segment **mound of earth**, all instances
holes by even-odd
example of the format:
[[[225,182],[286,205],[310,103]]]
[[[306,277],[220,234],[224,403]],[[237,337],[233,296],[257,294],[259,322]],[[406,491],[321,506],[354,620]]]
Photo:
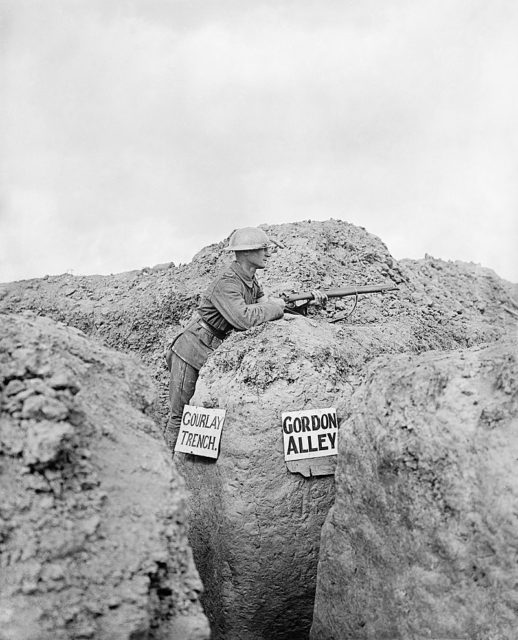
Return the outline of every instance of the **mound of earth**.
[[[367,364],[385,353],[388,361],[398,353],[419,352],[423,342],[410,329],[390,320],[355,327],[320,323],[306,317],[294,320],[267,324],[242,334],[235,334],[214,354],[202,371],[192,404],[226,409],[227,415],[217,464],[190,455],[176,454],[176,463],[190,491],[190,538],[197,566],[206,589],[203,603],[216,638],[256,640],[302,638],[309,634],[319,554],[320,530],[335,497],[335,483],[332,477],[305,477],[291,472],[285,463],[281,430],[282,411],[336,407],[341,423],[358,411],[351,401],[370,373]]]
[[[454,352],[378,358],[369,366],[365,382],[351,398],[351,417],[342,425],[336,479],[336,499],[323,529],[312,640],[357,640],[373,638],[456,638],[512,640],[517,637],[518,611],[516,594],[518,534],[518,477],[515,470],[518,457],[518,343],[515,339],[501,343]]]
[[[492,271],[470,263],[450,262],[428,257],[422,260],[395,261],[381,240],[364,229],[340,220],[329,220],[324,222],[306,221],[281,225],[262,225],[269,235],[278,245],[259,279],[270,293],[307,291],[317,287],[322,289],[378,283],[395,284],[400,287],[398,292],[361,297],[355,313],[342,323],[356,328],[392,321],[415,336],[419,350],[468,346],[496,340],[501,336],[503,327],[511,327],[518,316],[518,287],[501,279]],[[29,310],[75,327],[116,350],[137,353],[156,379],[160,394],[156,418],[164,426],[168,418],[167,373],[163,364],[163,348],[169,339],[190,317],[197,304],[200,294],[219,270],[233,259],[223,248],[228,242],[224,241],[202,249],[189,264],[176,266],[172,263],[114,275],[102,276],[75,276],[67,274],[0,285],[0,311],[14,313]],[[332,300],[325,309],[314,316],[323,322],[351,311],[354,302],[350,298]]]
[[[209,637],[208,625],[198,598],[202,588],[187,540],[185,494],[182,481],[172,467],[160,433],[149,415],[157,396],[151,379],[135,359],[103,348],[78,331],[32,315],[0,315],[0,639],[5,640],[62,640],[76,638],[107,640],[153,639],[201,640]]]
[[[278,245],[260,279],[268,292],[277,293],[381,283],[398,285],[398,291],[360,297],[355,314],[331,325],[352,308],[352,299],[332,300],[325,310],[314,311],[307,317],[273,323],[230,336],[203,368],[193,402],[227,409],[220,456],[216,463],[179,454],[174,457],[190,493],[191,541],[196,562],[207,591],[203,604],[213,626],[215,640],[264,640],[305,637],[309,632],[316,581],[321,527],[334,500],[333,477],[307,477],[291,472],[284,463],[280,427],[280,410],[335,406],[342,423],[350,418],[352,397],[371,373],[368,365],[382,355],[418,354],[431,350],[456,350],[495,342],[515,330],[518,308],[516,287],[477,265],[427,258],[415,261],[394,261],[383,242],[363,229],[337,220],[323,222],[305,222],[263,227]],[[11,311],[30,309],[79,328],[115,349],[138,354],[156,380],[161,393],[159,406],[148,410],[164,426],[167,415],[167,374],[162,359],[163,348],[174,331],[190,317],[201,293],[219,269],[231,259],[222,242],[201,250],[189,265],[165,265],[119,275],[80,277],[66,275],[0,286],[0,309]]]

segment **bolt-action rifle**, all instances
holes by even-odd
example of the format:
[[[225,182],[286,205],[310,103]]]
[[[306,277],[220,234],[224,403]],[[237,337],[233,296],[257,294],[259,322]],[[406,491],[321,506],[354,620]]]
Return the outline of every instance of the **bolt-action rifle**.
[[[354,286],[351,287],[327,290],[322,292],[329,298],[338,298],[350,296],[355,296],[354,308],[347,315],[334,318],[330,322],[336,322],[350,316],[355,311],[358,301],[358,296],[362,294],[381,293],[398,289],[398,287],[392,284],[378,284],[374,285]],[[313,292],[304,292],[296,294],[283,294],[282,296],[288,306],[285,308],[285,312],[305,315],[307,311],[307,306],[314,298]]]

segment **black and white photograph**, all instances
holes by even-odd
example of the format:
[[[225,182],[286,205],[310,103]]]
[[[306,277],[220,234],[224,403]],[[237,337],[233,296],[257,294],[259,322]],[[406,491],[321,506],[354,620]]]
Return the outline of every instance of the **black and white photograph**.
[[[0,640],[518,640],[518,3],[509,0],[0,0]]]

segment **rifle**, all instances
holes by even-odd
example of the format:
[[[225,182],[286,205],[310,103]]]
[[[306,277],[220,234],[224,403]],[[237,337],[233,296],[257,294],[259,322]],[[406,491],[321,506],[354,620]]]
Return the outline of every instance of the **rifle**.
[[[350,296],[355,296],[355,302],[352,311],[345,316],[341,316],[330,321],[336,322],[349,316],[355,311],[358,301],[358,296],[361,294],[381,293],[398,289],[398,287],[392,284],[377,284],[373,285],[356,286],[329,290],[323,292],[329,298],[338,298]],[[287,304],[292,304],[302,310],[298,311],[293,308],[286,308],[284,312],[305,315],[309,302],[315,298],[312,292],[304,292],[296,294],[283,294],[282,297]]]

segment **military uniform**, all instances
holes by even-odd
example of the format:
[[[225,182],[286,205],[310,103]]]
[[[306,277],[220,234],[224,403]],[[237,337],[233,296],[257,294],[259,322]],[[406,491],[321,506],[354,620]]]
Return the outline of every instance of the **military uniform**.
[[[178,434],[184,407],[193,396],[199,371],[209,356],[233,330],[242,331],[271,320],[283,318],[283,307],[277,302],[264,298],[264,292],[255,275],[250,279],[238,262],[234,262],[215,279],[205,292],[193,318],[181,333],[176,336],[168,351],[167,358],[170,370],[170,384],[169,388],[171,412],[165,436],[170,447],[174,448]]]

